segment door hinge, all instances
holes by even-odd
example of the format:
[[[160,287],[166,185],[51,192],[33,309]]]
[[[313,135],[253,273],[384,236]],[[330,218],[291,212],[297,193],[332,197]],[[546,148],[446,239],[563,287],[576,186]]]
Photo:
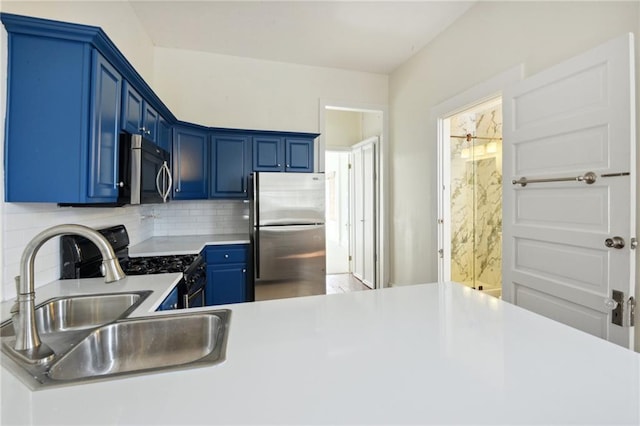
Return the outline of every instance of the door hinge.
[[[348,169],[351,169],[352,168],[352,164],[350,162],[348,165]]]
[[[634,250],[635,249],[638,247],[638,242],[637,238],[633,237],[630,240],[630,248]]]
[[[635,322],[635,307],[636,303],[634,297],[630,297],[625,302],[625,297],[623,291],[612,290],[612,296],[608,304],[612,309],[611,322],[616,325],[623,327],[633,327]]]
[[[444,251],[443,249],[439,249],[438,252],[439,258],[443,258],[444,256]]]
[[[437,219],[437,224],[444,224],[444,219],[440,218],[441,219]]]
[[[350,254],[348,257],[349,262],[350,261],[352,261],[352,257]]]

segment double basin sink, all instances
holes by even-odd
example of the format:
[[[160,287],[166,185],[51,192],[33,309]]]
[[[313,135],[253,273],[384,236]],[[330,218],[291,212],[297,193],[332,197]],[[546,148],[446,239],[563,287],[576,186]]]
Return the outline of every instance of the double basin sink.
[[[15,339],[12,320],[0,324],[0,337],[2,341],[3,363],[33,389],[52,386],[58,386],[135,374],[144,374],[164,370],[188,368],[216,364],[224,361],[230,314],[229,310],[219,310],[187,314],[164,315],[127,319],[126,317],[150,295],[149,291],[53,298],[36,307],[36,322],[42,342],[48,345],[55,353],[54,358],[44,363],[27,363],[10,349]]]

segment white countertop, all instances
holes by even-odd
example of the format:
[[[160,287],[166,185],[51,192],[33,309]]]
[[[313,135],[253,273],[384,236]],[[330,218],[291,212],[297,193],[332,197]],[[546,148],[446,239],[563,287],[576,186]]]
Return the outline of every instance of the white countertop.
[[[151,256],[158,255],[197,254],[207,245],[238,244],[249,244],[249,234],[223,234],[221,235],[200,235],[152,237],[138,244],[129,247],[129,256],[134,257]]]
[[[640,355],[465,287],[450,283],[409,286],[379,290],[228,305],[232,314],[225,362],[216,366],[154,374],[32,392],[2,368],[2,423],[47,424],[402,424],[640,424]]]

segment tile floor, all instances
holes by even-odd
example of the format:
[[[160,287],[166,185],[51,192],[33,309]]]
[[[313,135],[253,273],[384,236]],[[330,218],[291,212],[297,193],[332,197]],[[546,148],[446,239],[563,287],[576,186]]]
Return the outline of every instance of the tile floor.
[[[329,294],[342,293],[356,291],[370,290],[371,289],[351,274],[330,274],[326,276],[326,293]]]

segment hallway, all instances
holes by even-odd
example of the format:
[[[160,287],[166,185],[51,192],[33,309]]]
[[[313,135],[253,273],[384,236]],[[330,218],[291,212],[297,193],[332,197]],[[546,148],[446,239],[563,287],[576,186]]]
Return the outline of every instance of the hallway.
[[[350,292],[357,291],[369,290],[371,289],[351,274],[330,274],[326,276],[326,294],[333,294]]]

